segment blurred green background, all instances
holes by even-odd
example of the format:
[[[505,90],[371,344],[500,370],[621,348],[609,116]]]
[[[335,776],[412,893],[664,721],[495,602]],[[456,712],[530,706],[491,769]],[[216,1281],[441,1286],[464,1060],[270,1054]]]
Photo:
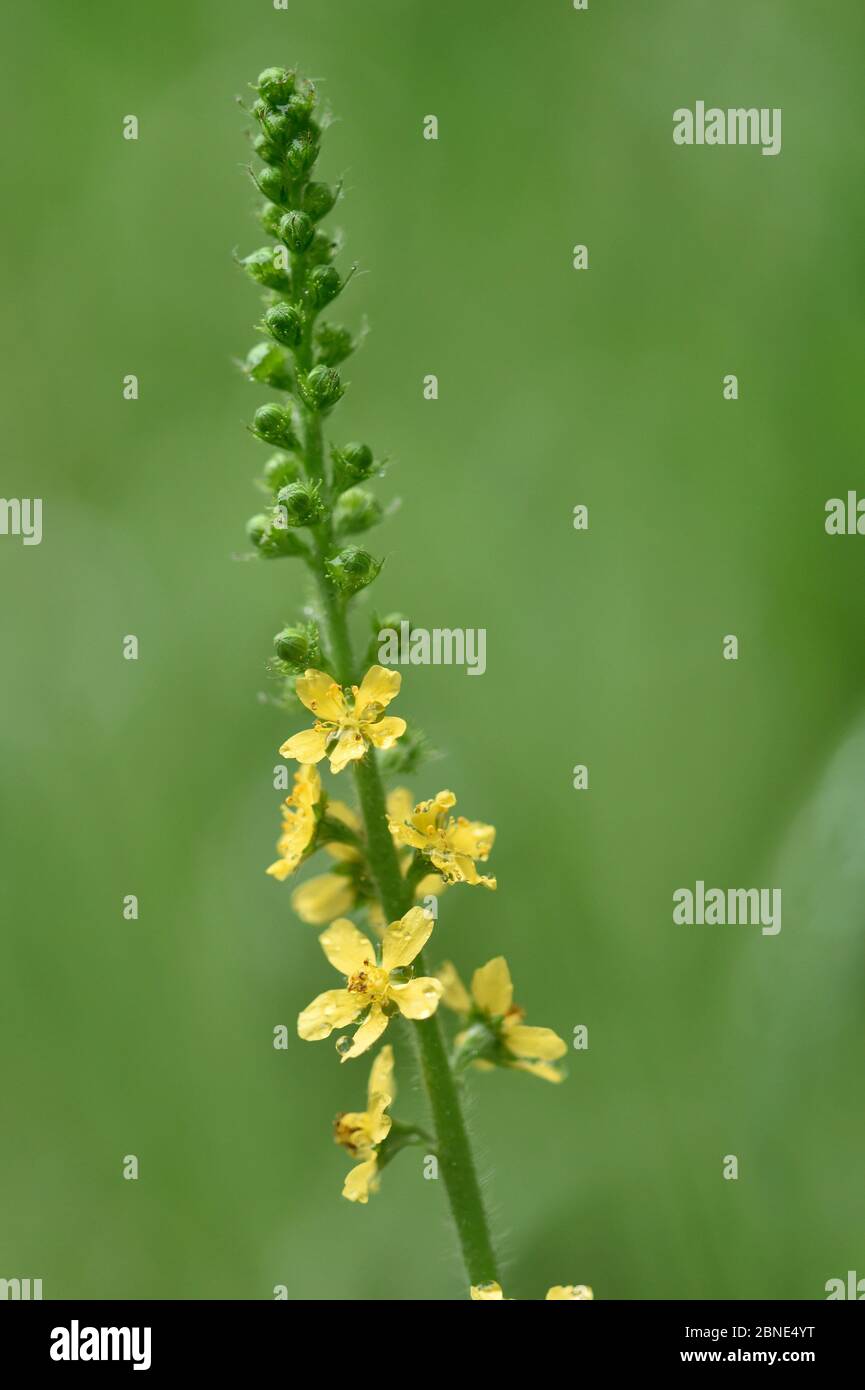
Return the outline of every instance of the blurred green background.
[[[473,1086],[472,1124],[512,1297],[538,1299],[552,1282],[590,1281],[598,1298],[822,1298],[825,1280],[865,1266],[861,1219],[865,799],[864,540],[824,535],[824,501],[864,484],[861,455],[865,11],[852,0],[679,0],[522,3],[319,0],[276,13],[268,0],[92,0],[87,4],[7,6],[4,18],[3,495],[44,498],[43,545],[1,537],[4,779],[0,1173],[0,1277],[42,1277],[46,1297],[268,1298],[283,1283],[292,1299],[447,1298],[466,1294],[439,1184],[423,1181],[415,1154],[400,1155],[368,1209],[340,1200],[345,1160],[329,1139],[333,1114],[362,1102],[367,1065],[338,1067],[331,1044],[272,1050],[272,1031],[335,979],[282,887],[264,876],[277,830],[276,747],[294,729],[261,700],[272,634],[299,610],[302,577],[290,563],[237,563],[264,453],[243,426],[265,395],[232,367],[254,341],[259,299],[230,257],[260,245],[238,94],[268,64],[297,64],[317,79],[337,115],[318,168],[348,188],[334,218],[362,269],[334,317],[372,326],[331,433],[368,441],[398,461],[382,488],[404,504],[374,545],[388,559],[373,600],[426,626],[486,627],[489,671],[479,680],[449,668],[408,671],[399,708],[446,753],[414,782],[419,796],[453,786],[466,813],[496,822],[498,894],[456,889],[443,899],[437,946],[465,971],[504,951],[532,1022],[591,1035],[561,1088],[499,1072]],[[783,108],[783,151],[675,148],[671,112],[696,102]],[[695,882],[783,888],[784,929],[673,927],[671,893]],[[421,1116],[423,1102],[403,1062],[400,1111]],[[571,790],[574,763],[590,765],[589,792]],[[721,400],[724,373],[739,374],[740,401]],[[122,376],[140,375],[140,401],[122,401]],[[724,634],[740,637],[739,663],[720,659]],[[589,245],[589,272],[570,268],[574,243]],[[571,529],[575,503],[590,505],[590,531]],[[739,1182],[721,1180],[723,1155],[739,1156]],[[140,895],[140,921],[122,920],[126,893]],[[138,663],[120,657],[125,633],[141,640]],[[423,401],[420,381],[439,375],[439,402]],[[138,143],[120,138],[127,113],[140,118]],[[420,138],[427,113],[441,122],[437,144]],[[141,1160],[137,1184],[120,1176],[127,1153]]]

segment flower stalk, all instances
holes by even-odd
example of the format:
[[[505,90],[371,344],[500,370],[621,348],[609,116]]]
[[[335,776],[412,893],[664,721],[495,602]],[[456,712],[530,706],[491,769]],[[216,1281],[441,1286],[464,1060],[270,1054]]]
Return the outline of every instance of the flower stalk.
[[[401,674],[376,664],[363,673],[354,655],[348,616],[355,596],[377,579],[383,564],[353,539],[384,519],[382,507],[363,485],[382,468],[367,445],[325,443],[325,423],[346,390],[338,369],[357,345],[348,329],[321,318],[350,282],[333,265],[338,243],[320,226],[342,191],[312,178],[326,121],[319,113],[314,86],[291,71],[274,67],[259,75],[251,113],[258,127],[253,146],[264,167],[250,174],[264,200],[259,220],[274,243],[254,251],[239,263],[264,292],[264,312],[257,327],[264,339],[247,354],[246,377],[281,396],[255,411],[250,432],[275,450],[258,482],[270,504],[247,524],[248,537],[260,559],[299,558],[309,570],[316,618],[285,627],[276,635],[271,669],[283,684],[282,706],[294,715],[302,705],[313,715],[313,726],[294,733],[280,747],[281,756],[298,764],[293,790],[285,800],[277,860],[266,870],[277,882],[288,879],[321,849],[338,861],[333,871],[296,888],[292,901],[301,920],[322,927],[320,947],[345,984],[319,994],[298,1016],[299,1037],[316,1042],[346,1028],[335,1044],[342,1063],[371,1051],[398,1016],[412,1042],[432,1118],[433,1134],[390,1114],[397,1094],[393,1033],[373,1058],[364,1110],[338,1115],[333,1135],[355,1165],[344,1182],[343,1197],[363,1205],[378,1188],[381,1171],[405,1149],[425,1144],[445,1187],[473,1298],[501,1298],[497,1264],[463,1110],[462,1093],[470,1072],[502,1066],[560,1080],[552,1062],[566,1047],[550,1029],[523,1028],[502,957],[475,971],[470,997],[451,966],[430,975],[423,953],[438,917],[428,902],[454,884],[496,888],[496,879],[477,872],[493,848],[494,827],[450,814],[457,798],[447,790],[414,805],[405,788],[385,789],[388,774],[419,769],[425,749],[424,737],[387,708],[400,692]],[[327,763],[334,779],[351,767],[359,811],[331,797],[317,769]],[[444,1001],[467,1026],[449,1048],[438,1007]],[[378,939],[374,943],[346,913],[364,917]]]

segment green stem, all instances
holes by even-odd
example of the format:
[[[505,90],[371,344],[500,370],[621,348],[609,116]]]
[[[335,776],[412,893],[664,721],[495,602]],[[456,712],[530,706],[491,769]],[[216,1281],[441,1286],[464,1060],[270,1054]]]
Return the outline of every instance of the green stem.
[[[410,1025],[434,1123],[436,1151],[470,1282],[476,1284],[498,1280],[496,1261],[456,1081],[450,1065],[438,1015]],[[388,921],[399,920],[413,903],[413,886],[403,878],[388,824],[385,793],[373,748],[353,767],[365,826],[367,858]],[[329,519],[314,531],[315,552],[310,565],[315,577],[326,629],[332,672],[341,685],[355,684],[357,679],[346,611],[347,603],[328,580],[325,565],[334,541]],[[309,476],[324,477],[324,457],[321,419],[319,413],[302,406],[304,463]],[[309,314],[303,342],[294,354],[299,369],[311,368],[313,315]],[[302,300],[307,274],[302,256],[293,260],[294,294]],[[419,974],[426,973],[421,954],[414,963]]]

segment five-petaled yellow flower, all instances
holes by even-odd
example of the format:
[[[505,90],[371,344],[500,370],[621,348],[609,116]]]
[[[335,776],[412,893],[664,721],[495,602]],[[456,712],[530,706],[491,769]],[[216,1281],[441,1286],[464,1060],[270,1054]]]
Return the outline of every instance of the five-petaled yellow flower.
[[[333,1130],[333,1137],[354,1160],[355,1164],[345,1181],[341,1194],[351,1202],[368,1202],[370,1192],[378,1192],[378,1160],[375,1150],[390,1133],[391,1119],[385,1112],[397,1093],[393,1077],[393,1048],[388,1044],[379,1053],[372,1065],[367,1092],[366,1109],[344,1115],[337,1115]]]
[[[435,798],[419,803],[411,814],[389,819],[391,832],[397,844],[412,848],[426,855],[448,883],[482,884],[491,889],[496,889],[496,879],[478,874],[475,861],[486,862],[496,837],[494,826],[448,815],[457,801],[453,792],[445,790],[438,793]]]
[[[443,991],[442,983],[434,977],[410,978],[409,967],[424,946],[433,929],[433,919],[420,907],[413,907],[397,922],[390,924],[383,933],[380,958],[371,943],[349,919],[337,919],[319,938],[327,959],[348,980],[345,988],[328,991],[318,996],[298,1017],[298,1034],[304,1040],[320,1040],[365,1015],[355,1033],[351,1046],[339,1052],[343,1062],[366,1051],[384,1031],[391,1017],[398,1012],[409,1019],[422,1020],[430,1017],[436,1010]]]
[[[583,1285],[575,1286],[554,1286],[549,1289],[545,1297],[545,1301],[553,1300],[564,1301],[578,1301],[593,1300],[593,1291],[589,1286]],[[506,1301],[500,1285],[495,1282],[471,1286],[470,1294],[473,1301]]]
[[[293,792],[283,801],[282,812],[283,816],[282,833],[277,843],[278,859],[267,868],[266,872],[281,881],[293,873],[299,864],[314,835],[316,823],[314,807],[318,803],[321,792],[321,781],[315,766],[303,766],[295,773]]]
[[[294,735],[280,747],[280,754],[304,764],[316,764],[328,755],[332,772],[338,773],[352,761],[362,758],[370,745],[380,749],[389,749],[406,730],[406,721],[397,717],[382,717],[385,708],[398,693],[401,685],[401,673],[376,665],[368,670],[360,686],[351,686],[352,700],[347,700],[344,691],[332,677],[323,672],[311,669],[297,679],[295,688],[300,701],[317,717],[314,727]]]
[[[379,903],[371,896],[374,890],[367,873],[365,857],[360,849],[350,844],[334,841],[325,846],[327,853],[340,863],[341,871],[315,876],[294,890],[291,900],[292,907],[303,922],[314,925],[323,925],[360,907],[366,907],[371,924],[380,932],[386,925],[386,918]],[[411,794],[406,788],[395,788],[387,795],[387,812],[393,822],[409,816],[413,804]],[[362,832],[362,821],[355,811],[343,802],[330,800],[328,804],[328,815],[342,821],[359,836]],[[415,886],[415,898],[421,900],[427,896],[440,894],[446,886],[441,876],[430,872]],[[412,859],[411,851],[401,854],[401,870],[405,876]]]
[[[551,1063],[566,1054],[567,1044],[551,1029],[523,1025],[524,1011],[513,1003],[513,987],[509,969],[504,957],[496,957],[474,972],[470,996],[452,963],[447,962],[438,973],[443,986],[443,1002],[463,1018],[466,1023],[482,1023],[490,1030],[497,1054],[494,1061],[489,1057],[479,1057],[473,1062],[476,1067],[487,1069],[499,1065],[525,1071],[553,1082],[563,1081],[563,1073]],[[457,1040],[458,1044],[467,1035],[461,1034]]]

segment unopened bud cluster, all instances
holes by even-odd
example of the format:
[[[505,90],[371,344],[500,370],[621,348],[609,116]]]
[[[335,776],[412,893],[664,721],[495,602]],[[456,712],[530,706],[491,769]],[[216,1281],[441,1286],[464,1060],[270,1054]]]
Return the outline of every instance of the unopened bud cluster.
[[[363,484],[382,468],[366,443],[324,444],[322,425],[347,390],[340,369],[357,345],[350,329],[320,316],[342,293],[349,279],[333,264],[338,242],[319,225],[340,197],[340,188],[312,178],[326,121],[320,114],[314,85],[291,70],[270,67],[258,76],[251,112],[257,126],[252,145],[262,165],[250,173],[264,200],[258,219],[274,243],[254,250],[240,261],[247,273],[266,293],[258,329],[263,338],[250,349],[243,365],[248,381],[284,395],[258,407],[249,426],[253,435],[273,450],[258,484],[270,499],[270,508],[250,520],[246,531],[257,553],[264,558],[303,557],[329,583],[340,601],[346,601],[377,578],[382,561],[349,540],[377,525],[385,516],[379,502]],[[298,669],[297,641],[284,634],[308,630],[286,628],[277,640],[277,657],[288,669]]]

